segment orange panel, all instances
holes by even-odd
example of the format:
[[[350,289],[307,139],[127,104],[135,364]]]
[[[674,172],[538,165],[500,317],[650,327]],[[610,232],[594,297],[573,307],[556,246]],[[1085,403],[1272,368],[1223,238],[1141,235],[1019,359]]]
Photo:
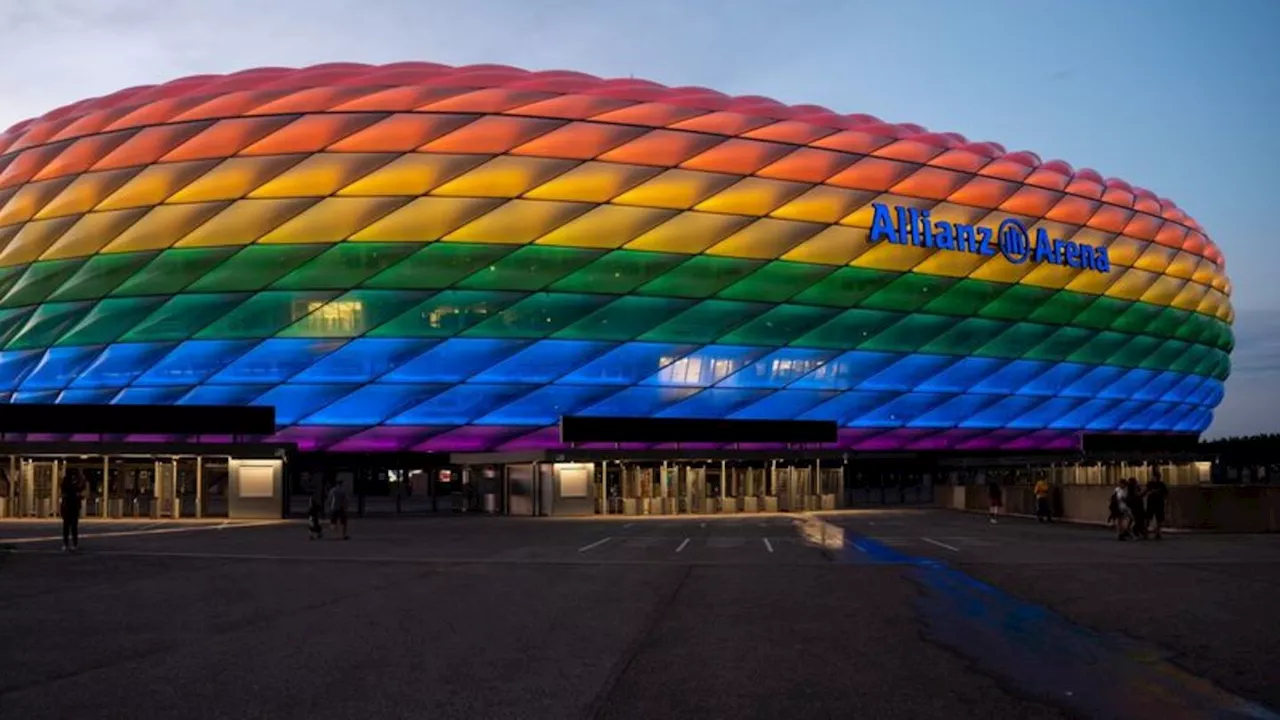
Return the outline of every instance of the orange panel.
[[[600,95],[566,94],[537,101],[505,110],[506,114],[542,117],[552,117],[577,120],[587,118],[631,105],[633,102]]]
[[[126,252],[163,249],[172,245],[180,238],[228,206],[223,202],[175,205],[163,205],[152,208],[139,220],[126,229],[103,249],[103,253]]]
[[[723,140],[714,136],[694,133],[659,129],[650,132],[621,146],[601,155],[599,159],[606,161],[642,165],[673,167]]]
[[[424,242],[436,240],[455,230],[477,217],[499,206],[502,201],[493,199],[426,197],[419,197],[353,235],[350,239],[354,241],[397,242]]]
[[[1103,204],[1093,216],[1088,220],[1087,226],[1113,233],[1121,233],[1134,215],[1133,211],[1111,205]]]
[[[196,106],[203,98],[184,96],[156,101],[135,109],[131,111],[106,127],[105,130],[109,131],[158,125],[169,121],[179,114]]]
[[[398,156],[390,153],[326,153],[312,155],[249,193],[249,197],[276,197],[329,196]]]
[[[322,200],[263,236],[257,241],[264,244],[329,243],[341,241],[407,203],[407,199],[396,197],[366,198],[342,197],[331,197]]]
[[[243,245],[250,244],[315,203],[315,198],[298,199],[240,200],[230,203],[207,203],[203,205],[216,205],[220,211],[213,217],[197,227],[193,225],[181,233],[171,233],[178,247],[197,247]],[[193,207],[193,205],[169,205],[160,207],[180,208]]]
[[[791,250],[804,241],[814,236],[826,227],[821,224],[766,218],[762,218],[735,233],[705,251],[709,255],[765,259],[774,259]]]
[[[175,162],[179,161],[216,158],[220,159],[234,155],[251,143],[288,124],[292,120],[288,117],[262,117],[260,118],[236,118],[219,121],[188,140],[160,158],[162,162]]]
[[[1013,161],[1002,159],[997,159],[988,164],[978,171],[979,175],[1020,182],[1031,173],[1031,168]]]
[[[1084,225],[1100,206],[1099,202],[1069,195],[1062,198],[1045,216],[1048,219],[1075,225]]]
[[[431,195],[473,197],[498,197],[507,198],[516,197],[556,176],[560,175],[575,165],[576,161],[528,157],[517,157],[501,155],[432,190]]]
[[[623,192],[653,177],[662,171],[658,168],[591,161],[584,163],[526,192],[523,197],[534,199],[597,202],[607,202]]]
[[[82,217],[72,226],[46,251],[39,257],[43,260],[53,260],[87,256],[96,253],[147,213],[147,208],[134,208],[132,209],[90,213]]]
[[[651,127],[666,127],[706,113],[702,110],[657,102],[644,102],[604,113],[591,117],[598,122],[603,122]]]
[[[301,113],[313,113],[329,110],[340,104],[368,95],[372,89],[368,87],[334,86],[323,86],[304,89],[262,104],[245,113],[247,115],[257,115]]]
[[[112,171],[90,173],[79,176],[56,197],[52,200],[36,215],[36,219],[85,213],[89,211],[128,180],[138,173],[138,168]]]
[[[73,142],[71,146],[50,161],[32,179],[41,180],[84,172],[105,155],[129,138],[135,131],[123,131],[116,133],[86,137]]]
[[[973,173],[988,163],[990,159],[984,156],[958,149],[953,149],[945,152],[937,157],[930,160],[928,164],[937,167],[942,167],[968,173]]]
[[[801,182],[822,183],[860,158],[856,155],[814,148],[799,148],[777,161],[759,170],[756,174],[761,177],[766,177]]]
[[[1100,199],[1102,194],[1103,186],[1096,182],[1077,177],[1070,182],[1066,189],[1068,193],[1090,199]]]
[[[55,156],[67,147],[68,143],[61,143],[23,151],[10,161],[0,173],[0,189],[28,182],[33,175],[37,172]]]
[[[885,191],[902,181],[908,175],[920,166],[877,158],[868,157],[860,160],[850,167],[827,180],[827,184],[854,189]]]
[[[670,129],[702,133],[735,136],[771,124],[773,120],[766,118],[744,115],[736,112],[716,111],[702,114],[698,116],[673,124]]]
[[[56,142],[60,140],[91,135],[101,132],[106,126],[122,116],[127,110],[123,108],[96,111],[82,116],[51,137],[47,142]]]
[[[810,143],[815,147],[838,151],[862,154],[867,154],[894,141],[894,139],[857,131],[848,130],[833,134]]]
[[[385,89],[337,105],[332,110],[336,112],[405,112],[421,107],[425,104],[469,92],[467,88],[445,87],[404,86]]]
[[[499,154],[564,125],[563,121],[557,120],[500,116],[485,116],[424,145],[418,150],[426,152],[455,153]]]
[[[684,212],[650,230],[626,245],[626,249],[693,254],[701,252],[749,223],[751,217],[692,212]]]
[[[735,176],[674,169],[666,171],[612,200],[616,204],[688,209],[739,179]]]
[[[488,160],[485,155],[407,154],[402,156],[341,189],[337,194],[343,196],[391,196],[395,195],[410,196],[422,195]]]
[[[178,146],[210,126],[211,122],[193,122],[174,125],[168,125],[144,128],[93,165],[93,169],[98,170],[113,169],[145,165],[154,162]]]
[[[1162,211],[1160,202],[1156,199],[1152,197],[1135,197],[1134,209],[1138,212],[1158,216],[1160,215]]]
[[[155,205],[161,203],[179,189],[210,170],[217,164],[216,160],[198,161],[149,166],[145,168],[120,188],[106,198],[97,206],[97,210],[117,209]]]
[[[31,147],[47,143],[60,130],[74,121],[73,117],[55,121],[40,121],[34,122],[18,135],[17,139],[7,148],[5,152],[14,152]]]
[[[239,199],[308,156],[299,154],[270,157],[234,157],[223,161],[167,198],[167,202],[174,203]]]
[[[538,239],[535,244],[591,248],[617,248],[674,216],[677,211],[662,209],[605,205],[597,207]]]
[[[1038,168],[1029,174],[1024,182],[1028,185],[1060,191],[1065,189],[1069,181],[1069,177],[1058,172],[1042,168]]]
[[[1000,210],[1011,213],[1033,217],[1042,217],[1064,197],[1062,193],[1036,187],[1024,186],[998,206]]]
[[[475,117],[466,115],[441,114],[400,113],[388,117],[329,146],[328,150],[336,152],[409,152],[432,140],[456,129],[472,121]]]
[[[0,267],[29,263],[35,260],[42,254],[69,228],[77,221],[77,216],[44,220],[30,221],[24,225],[0,253]]]
[[[1206,237],[1201,232],[1191,231],[1187,235],[1183,242],[1182,249],[1187,252],[1199,255],[1203,255],[1207,249],[1208,241]]]
[[[605,124],[593,122],[572,122],[511,150],[511,154],[585,160],[596,156],[636,137],[646,131],[642,128]]]
[[[1122,232],[1122,234],[1144,240],[1153,240],[1163,223],[1163,219],[1147,214],[1141,213],[1137,213],[1131,219]]]
[[[808,144],[820,138],[837,133],[835,129],[797,121],[783,120],[741,134],[746,138],[802,145]]]
[[[1135,198],[1134,193],[1118,188],[1109,188],[1104,191],[1102,198],[1103,203],[1113,205],[1126,210],[1132,210]]]
[[[701,202],[693,209],[706,212],[717,212],[752,215],[757,217],[769,214],[786,202],[808,189],[810,185],[755,177],[747,177]]]
[[[445,236],[442,240],[451,241],[499,243],[506,244],[523,244],[528,243],[567,223],[574,218],[585,213],[594,207],[590,204],[516,199],[512,200]]]
[[[554,93],[513,90],[502,88],[487,88],[454,95],[447,98],[434,100],[415,109],[420,111],[433,112],[500,113],[509,109],[554,96]]]
[[[1019,186],[1014,183],[992,178],[976,177],[951,195],[948,201],[983,208],[997,208],[1008,198],[1018,191]]]
[[[175,117],[174,121],[200,120],[239,117],[252,109],[270,101],[288,94],[288,90],[273,90],[269,91],[247,90],[219,95]]]
[[[825,223],[836,223],[859,207],[871,202],[877,194],[871,191],[854,191],[820,184],[773,211],[770,215],[777,218]]]
[[[376,122],[380,117],[374,114],[345,114],[328,113],[320,115],[309,115],[301,117],[284,127],[241,150],[240,155],[268,155],[292,153],[318,152],[334,142]]]
[[[813,237],[803,242],[782,256],[781,260],[830,265],[845,265],[869,248],[868,241],[868,230],[841,226],[829,226]]]
[[[943,148],[936,146],[912,140],[897,140],[875,150],[871,154],[878,157],[917,163],[926,163],[943,152]]]
[[[949,170],[925,166],[912,173],[902,181],[891,188],[891,192],[911,197],[935,199],[940,200],[947,198],[956,190],[965,183],[969,176]]]
[[[72,178],[60,178],[60,179],[28,184],[18,189],[0,209],[0,226],[4,226],[27,221],[35,217],[38,212],[72,182]]]
[[[732,138],[682,163],[681,168],[748,175],[783,156],[793,148],[783,144],[736,138]]]
[[[1166,221],[1157,233],[1154,239],[1156,243],[1174,248],[1181,249],[1187,233],[1187,229],[1183,226],[1173,222]]]

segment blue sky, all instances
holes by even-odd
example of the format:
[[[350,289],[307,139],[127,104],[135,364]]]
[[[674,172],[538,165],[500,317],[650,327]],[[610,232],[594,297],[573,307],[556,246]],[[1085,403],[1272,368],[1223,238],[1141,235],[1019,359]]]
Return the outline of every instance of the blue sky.
[[[789,103],[812,103],[993,141],[1128,180],[1174,200],[1201,223],[1226,254],[1238,313],[1236,369],[1211,434],[1280,431],[1280,348],[1272,340],[1280,330],[1280,244],[1270,239],[1265,218],[1277,195],[1271,182],[1280,153],[1277,125],[1280,95],[1280,1],[1252,0],[1212,3],[1201,0],[1077,0],[1053,3],[1018,0],[629,0],[164,0],[28,0],[0,3],[0,127],[77,99],[189,74],[231,71],[261,65],[303,65],[338,60],[381,62],[424,60],[453,64],[492,62],[538,69],[568,68],[605,76],[634,75],[673,85],[702,85],[735,94],[767,95]]]

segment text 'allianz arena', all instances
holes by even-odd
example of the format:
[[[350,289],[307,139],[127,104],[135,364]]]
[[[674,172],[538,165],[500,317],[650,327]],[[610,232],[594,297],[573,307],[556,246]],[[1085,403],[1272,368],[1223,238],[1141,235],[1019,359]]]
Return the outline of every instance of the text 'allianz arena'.
[[[1090,170],[870,117],[631,79],[605,80],[577,73],[406,63],[384,66],[341,64],[187,78],[84,101],[19,124],[0,136],[0,391],[9,403],[273,405],[281,439],[305,449],[454,451],[556,447],[561,416],[835,420],[841,447],[853,449],[1046,449],[1075,447],[1082,432],[1199,433],[1209,425],[1229,370],[1232,312],[1222,253],[1173,202]]]

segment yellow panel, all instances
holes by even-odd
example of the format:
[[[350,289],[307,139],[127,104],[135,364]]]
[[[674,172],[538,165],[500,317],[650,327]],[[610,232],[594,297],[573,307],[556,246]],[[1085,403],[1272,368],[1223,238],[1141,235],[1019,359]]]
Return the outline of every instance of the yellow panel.
[[[1134,301],[1140,298],[1145,291],[1151,287],[1160,276],[1157,274],[1135,269],[1128,269],[1107,291],[1107,296]]]
[[[577,165],[577,161],[544,158],[504,156],[496,157],[476,168],[471,170],[431,191],[431,195],[442,196],[514,198]]]
[[[756,221],[705,251],[710,255],[765,259],[774,259],[789,251],[805,240],[811,238],[827,226],[821,224],[768,218],[763,218]]]
[[[227,159],[206,174],[195,180],[168,199],[169,203],[202,202],[221,200],[236,200],[244,197],[253,190],[301,161],[305,155],[283,155],[260,157],[238,157]]]
[[[1190,279],[1194,276],[1195,270],[1199,263],[1199,256],[1183,251],[1179,251],[1165,270],[1165,274],[1177,277]]]
[[[0,228],[0,253],[4,250],[21,229],[22,225],[12,225],[12,226]]]
[[[604,205],[597,207],[537,240],[535,244],[596,248],[617,248],[676,214],[675,210]]]
[[[525,244],[565,224],[573,218],[586,212],[595,206],[591,204],[516,199],[506,203],[444,237],[445,241],[480,242],[511,244]]]
[[[1106,273],[1091,271],[1082,271],[1066,285],[1065,289],[1075,292],[1097,295],[1105,294],[1106,290],[1118,280],[1121,275],[1125,272],[1125,268],[1114,268]]]
[[[147,208],[132,208],[123,210],[94,212],[83,216],[70,228],[41,256],[41,260],[53,260],[92,255],[100,250],[147,213]]]
[[[691,254],[697,254],[748,224],[751,219],[741,216],[691,212],[684,212],[645,233],[624,247],[628,249]]]
[[[1190,282],[1182,288],[1182,289],[1170,304],[1176,308],[1190,311],[1194,311],[1198,306],[1203,297],[1209,292],[1209,288],[1205,285],[1194,282]]]
[[[615,204],[688,209],[737,180],[737,176],[677,169],[671,169],[624,193],[613,200]]]
[[[870,248],[851,262],[853,266],[882,270],[904,272],[916,266],[938,250],[937,249],[905,245],[898,245],[880,242]]]
[[[165,164],[149,166],[97,205],[96,210],[110,210],[139,207],[146,207],[162,203],[176,191],[213,168],[218,164],[218,160],[202,160],[198,161]]]
[[[1108,247],[1117,237],[1116,233],[1105,232],[1092,228],[1085,227],[1066,238],[1078,244],[1086,244],[1095,247]]]
[[[42,254],[69,228],[75,223],[78,217],[68,217],[28,221],[18,232],[0,253],[0,266],[8,266],[32,262]]]
[[[107,196],[136,174],[139,169],[124,169],[84,174],[79,176],[65,189],[45,206],[35,217],[39,219],[85,213],[91,210]]]
[[[1229,303],[1224,303],[1215,316],[1220,320],[1229,324],[1234,323],[1235,314],[1233,309]]]
[[[260,238],[257,242],[267,244],[302,243],[334,243],[345,239],[406,203],[406,198],[367,198],[331,197],[322,200]]]
[[[817,185],[773,211],[770,215],[775,218],[826,223],[834,223],[847,216],[857,208],[870,202],[877,194],[869,191],[857,191],[823,185]]]
[[[1161,275],[1153,285],[1140,297],[1141,301],[1163,306],[1169,305],[1187,283],[1187,280],[1165,275]]]
[[[1020,283],[1041,287],[1060,289],[1068,285],[1077,275],[1081,274],[1081,270],[1067,266],[1050,263],[1043,263],[1038,265],[1021,279]]]
[[[951,277],[966,277],[987,261],[989,257],[978,254],[966,252],[945,251],[936,253],[914,268],[914,272],[931,275],[939,275]]]
[[[24,222],[31,219],[51,200],[71,183],[72,177],[27,184],[23,186],[0,207],[0,226]]]
[[[499,206],[502,201],[494,199],[419,197],[356,233],[350,239],[354,241],[395,242],[423,242],[437,240],[486,212]]]
[[[914,207],[922,210],[931,208],[937,203],[933,200],[905,197],[887,194],[878,194],[840,220],[840,224],[849,226],[870,229],[874,215],[873,202],[892,206],[900,206],[908,208]]]
[[[1221,311],[1225,304],[1225,298],[1220,294],[1213,292],[1209,292],[1204,297],[1196,309],[1196,312],[1207,315],[1215,316]],[[4,264],[3,259],[0,259],[0,264]]]
[[[929,208],[931,223],[946,222],[953,224],[975,225],[982,223],[987,216],[991,214],[991,210],[944,202]]]
[[[398,155],[381,153],[321,153],[309,157],[251,192],[248,196],[253,198],[284,197],[328,196],[394,159]]]
[[[769,213],[811,186],[807,184],[753,177],[747,177],[698,204],[694,209],[699,211],[741,214],[759,217]]]
[[[1208,286],[1219,273],[1216,265],[1207,259],[1201,258],[1197,268],[1192,277],[1193,281]]]
[[[988,257],[986,263],[968,276],[973,279],[1004,283],[1016,283],[1029,274],[1035,269],[1035,265],[1029,261],[1017,265],[1010,263],[1001,256]]]
[[[443,183],[485,162],[489,156],[478,155],[424,154],[408,154],[400,157],[338,191],[339,196],[418,196],[426,193]]]
[[[309,199],[241,200],[229,204],[224,210],[189,234],[180,235],[175,247],[195,247],[248,245],[317,201]]]
[[[1146,250],[1135,262],[1132,267],[1162,274],[1179,251],[1176,249],[1152,243]]]
[[[583,163],[569,171],[525,193],[525,198],[534,199],[597,202],[608,202],[621,193],[658,174],[661,168],[591,161]]]
[[[850,263],[854,258],[868,250],[870,246],[867,241],[869,233],[866,229],[838,226],[829,226],[813,237],[805,241],[780,258],[790,261],[834,265],[844,265]]]
[[[1027,223],[1029,237],[1033,239],[1037,237],[1039,230],[1043,229],[1048,235],[1051,241],[1058,239],[1069,239],[1079,232],[1081,226],[1062,223],[1050,220],[1041,219],[1032,223]]]
[[[1109,262],[1114,266],[1131,267],[1146,249],[1149,243],[1126,236],[1118,236],[1107,246]]]
[[[1229,287],[1227,279],[1223,274],[1216,274],[1210,283],[1210,286],[1224,293],[1226,293]]]

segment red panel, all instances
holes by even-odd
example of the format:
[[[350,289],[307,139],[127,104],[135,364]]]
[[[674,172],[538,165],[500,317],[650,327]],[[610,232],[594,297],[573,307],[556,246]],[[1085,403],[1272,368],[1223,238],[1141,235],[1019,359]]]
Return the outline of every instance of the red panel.
[[[202,102],[202,98],[192,97],[181,97],[161,100],[142,106],[126,114],[105,128],[108,131],[153,125],[168,122],[177,115],[190,109]]]
[[[51,142],[94,134],[100,132],[107,126],[125,114],[127,110],[121,109],[111,109],[92,113],[84,116],[67,126],[61,131],[50,138]]]
[[[500,154],[563,125],[564,121],[491,115],[482,117],[475,121],[422,146],[419,151],[449,153]]]
[[[399,113],[390,116],[331,145],[328,150],[340,152],[409,152],[474,120],[474,116],[466,115],[410,113]]]
[[[769,124],[773,121],[769,118],[749,116],[736,112],[714,111],[678,123],[672,126],[675,129],[724,135],[738,135]]]
[[[590,159],[636,137],[647,131],[642,128],[592,122],[571,122],[510,151],[514,155],[523,155],[583,160]]]
[[[356,112],[373,111],[392,112],[413,110],[427,104],[470,91],[464,88],[434,87],[394,87],[369,94],[339,104],[331,109],[336,112]]]
[[[1154,241],[1159,244],[1169,247],[1177,248],[1181,249],[1188,232],[1185,227],[1177,223],[1170,221],[1165,221],[1155,236]]]
[[[919,142],[914,140],[897,140],[875,150],[872,154],[878,157],[901,160],[908,162],[924,163],[941,154],[944,148]]]
[[[600,114],[591,118],[598,121],[654,127],[666,127],[696,116],[703,114],[700,110],[680,107],[665,103],[649,102],[642,103]]]
[[[603,96],[575,94],[555,97],[508,109],[508,114],[571,119],[582,119],[632,105],[632,102]]]
[[[235,154],[251,143],[284,126],[293,119],[289,117],[262,117],[260,118],[237,118],[222,120],[217,122],[162,157],[162,161],[178,161],[228,157]]]
[[[815,147],[861,154],[869,154],[876,149],[894,141],[892,137],[860,131],[841,131],[810,143]]]
[[[354,100],[371,94],[374,89],[365,87],[317,87],[299,91],[271,101],[257,107],[247,113],[251,115],[307,113],[329,110],[342,103]]]
[[[946,151],[940,155],[930,160],[928,164],[932,166],[946,168],[969,173],[973,173],[991,161],[989,158],[963,149],[953,149]]]
[[[251,91],[243,91],[215,97],[173,118],[174,121],[238,117],[251,110],[286,94],[284,91],[269,91],[255,90]]]
[[[0,174],[0,188],[8,187],[29,181],[41,168],[69,146],[69,141],[27,150],[16,156]]]
[[[993,161],[978,171],[978,174],[1013,181],[1020,182],[1031,173],[1032,169],[1025,164],[1013,161],[1007,158],[1001,158]]]
[[[808,144],[818,139],[836,133],[833,129],[802,122],[792,121],[781,121],[744,133],[742,137],[801,145]]]
[[[34,181],[84,172],[105,155],[129,138],[136,131],[121,131],[121,132],[102,135],[95,135],[74,141],[67,149],[57,155],[34,176]]]
[[[439,112],[486,113],[501,113],[508,109],[525,105],[550,97],[552,94],[529,91],[516,91],[499,88],[487,88],[429,102],[416,109],[422,111]]]
[[[211,120],[171,125],[148,127],[137,132],[128,140],[116,148],[93,166],[95,170],[110,169],[144,165],[154,162],[175,148],[212,124]]]
[[[374,114],[349,114],[327,113],[303,116],[240,151],[244,155],[267,155],[318,152],[336,141],[370,125],[382,118]]]

